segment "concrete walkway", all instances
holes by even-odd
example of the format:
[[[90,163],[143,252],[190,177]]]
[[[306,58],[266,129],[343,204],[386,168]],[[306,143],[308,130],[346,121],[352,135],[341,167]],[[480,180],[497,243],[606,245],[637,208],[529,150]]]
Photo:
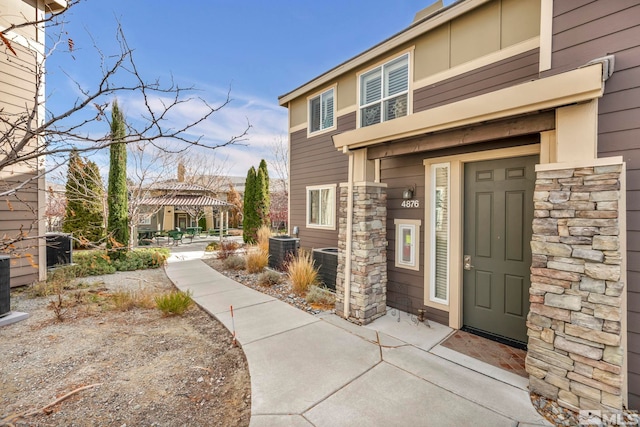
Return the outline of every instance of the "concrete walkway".
[[[180,290],[192,292],[197,303],[231,330],[230,306],[233,306],[236,335],[247,357],[251,379],[252,404],[250,427],[299,426],[470,426],[474,425],[505,426],[549,425],[530,404],[525,379],[446,349],[438,344],[451,333],[451,329],[431,322],[430,326],[416,322],[404,313],[394,310],[366,327],[357,326],[334,315],[313,316],[271,297],[246,287],[213,270],[201,261],[203,245],[182,245],[174,250],[166,269],[168,276]]]

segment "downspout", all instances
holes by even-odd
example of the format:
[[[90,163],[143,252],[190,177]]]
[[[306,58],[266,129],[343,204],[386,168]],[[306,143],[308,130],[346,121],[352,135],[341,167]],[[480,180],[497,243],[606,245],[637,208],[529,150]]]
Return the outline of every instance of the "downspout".
[[[343,146],[343,153],[348,154],[349,158],[348,167],[348,179],[347,214],[346,230],[345,271],[344,291],[345,293],[344,308],[345,319],[349,319],[350,313],[350,294],[351,272],[353,218],[353,190],[354,168],[354,156],[353,152],[349,151],[348,146]]]

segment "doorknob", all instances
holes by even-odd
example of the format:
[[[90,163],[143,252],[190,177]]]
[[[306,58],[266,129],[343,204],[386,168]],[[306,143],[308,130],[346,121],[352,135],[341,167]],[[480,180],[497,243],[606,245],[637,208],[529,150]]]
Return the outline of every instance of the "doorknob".
[[[464,270],[470,270],[475,267],[472,265],[471,264],[471,256],[469,255],[464,255],[463,260],[463,266]]]

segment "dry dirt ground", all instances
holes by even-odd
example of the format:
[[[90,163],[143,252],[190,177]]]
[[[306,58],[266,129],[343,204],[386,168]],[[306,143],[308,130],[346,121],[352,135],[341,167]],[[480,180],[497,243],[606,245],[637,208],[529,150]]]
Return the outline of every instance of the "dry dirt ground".
[[[174,289],[163,269],[131,272],[81,279],[82,286],[64,292],[64,301],[69,304],[61,322],[49,306],[58,296],[31,298],[28,289],[12,292],[12,310],[29,312],[30,319],[0,329],[0,426],[245,426],[249,424],[251,399],[249,371],[242,349],[233,346],[230,334],[221,324],[195,306],[183,316],[165,317],[156,309],[117,310],[100,301],[108,301],[108,295],[124,289],[160,292]],[[73,390],[77,393],[43,410],[46,406]]]

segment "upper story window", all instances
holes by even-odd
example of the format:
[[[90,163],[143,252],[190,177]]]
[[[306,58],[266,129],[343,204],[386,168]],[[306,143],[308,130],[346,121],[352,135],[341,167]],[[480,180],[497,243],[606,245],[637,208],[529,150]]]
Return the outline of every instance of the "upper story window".
[[[332,88],[309,100],[309,120],[310,124],[309,131],[310,133],[331,128],[334,126],[334,89]]]
[[[360,76],[360,97],[359,101],[360,111],[360,126],[363,127],[383,122],[407,115],[409,76],[409,54],[400,57],[388,62],[365,73]]]

